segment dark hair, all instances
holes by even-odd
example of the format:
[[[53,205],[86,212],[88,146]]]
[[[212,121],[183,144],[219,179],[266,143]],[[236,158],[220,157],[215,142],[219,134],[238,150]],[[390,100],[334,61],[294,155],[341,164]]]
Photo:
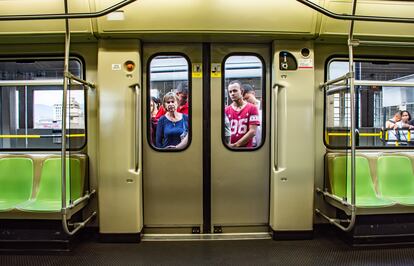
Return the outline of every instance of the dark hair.
[[[175,93],[179,94],[177,93],[183,93],[184,95],[188,95],[188,83],[186,82],[182,82],[178,84],[176,89],[175,92]]]
[[[247,93],[254,92],[254,88],[249,84],[244,84],[242,85],[243,91],[243,95],[245,95]]]
[[[158,107],[162,104],[161,103],[160,99],[153,96],[152,95],[151,99]]]
[[[411,119],[411,114],[408,112],[410,111],[404,110],[400,112],[402,117],[403,113],[407,113],[408,115],[408,119],[409,117],[408,121],[412,120]]]
[[[228,86],[235,84],[238,84],[240,88],[240,89],[242,92],[243,95],[244,88],[243,90],[242,82],[238,80],[231,80],[233,81],[229,82]]]

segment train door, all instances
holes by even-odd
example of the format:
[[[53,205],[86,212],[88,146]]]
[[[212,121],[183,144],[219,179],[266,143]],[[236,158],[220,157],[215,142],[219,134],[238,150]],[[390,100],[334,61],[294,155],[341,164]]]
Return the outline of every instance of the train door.
[[[265,231],[269,222],[269,148],[270,144],[269,133],[269,110],[270,104],[269,97],[270,77],[269,79],[270,54],[269,47],[265,45],[255,45],[213,44],[211,48],[212,71],[211,80],[211,180],[211,224],[215,232],[256,232]],[[241,82],[245,93],[253,88],[254,99],[249,99],[247,94],[244,95],[245,100],[255,106],[257,110],[257,124],[256,135],[252,142],[242,147],[233,147],[231,143],[246,131],[254,116],[234,117],[234,113],[229,111],[233,104],[229,92],[229,83],[237,80]],[[244,116],[246,112],[240,111],[239,115]],[[251,108],[253,113],[255,108]],[[229,112],[233,117],[229,117]],[[250,119],[248,123],[245,119]]]
[[[199,44],[143,44],[143,51],[143,103],[143,181],[144,233],[247,232],[267,231],[269,222],[269,115],[269,82],[270,48],[264,45]],[[249,104],[248,111],[243,113],[246,117],[231,119],[226,108],[233,103],[228,91],[229,82],[239,80],[240,96],[243,97],[241,89],[248,88],[256,99]],[[236,147],[235,142],[240,139],[235,135],[246,134],[250,127],[256,129],[256,136]],[[186,115],[178,115],[178,121],[171,120],[169,105],[176,101],[176,111]],[[186,95],[187,106],[183,105],[182,93]],[[175,130],[179,133],[176,138],[168,134]]]
[[[197,231],[203,223],[203,196],[202,185],[203,181],[202,140],[202,81],[198,74],[200,73],[202,56],[201,45],[196,44],[174,45],[167,45],[145,44],[143,48],[144,62],[144,86],[143,95],[144,99],[143,136],[143,184],[144,222],[145,232],[188,232],[189,227]],[[168,93],[175,92],[178,86],[186,92],[188,106],[186,110],[188,122],[180,123],[184,118],[174,124],[165,118],[166,109],[163,105],[163,99]],[[166,142],[163,137],[173,130],[181,130],[186,136],[170,139]],[[177,145],[177,140],[187,139],[187,143],[181,148],[172,147]],[[157,128],[162,128],[162,132],[157,135]],[[192,71],[193,66],[200,68]]]

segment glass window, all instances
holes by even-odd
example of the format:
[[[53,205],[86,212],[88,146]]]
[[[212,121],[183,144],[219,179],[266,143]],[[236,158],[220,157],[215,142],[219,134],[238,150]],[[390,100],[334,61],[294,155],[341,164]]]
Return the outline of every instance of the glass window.
[[[265,128],[263,124],[263,113],[265,100],[264,95],[265,89],[264,74],[264,63],[257,55],[231,55],[225,59],[224,66],[224,80],[223,97],[224,101],[223,128],[224,129],[223,138],[225,145],[231,149],[247,150],[256,149],[260,147],[264,140],[262,128]]]
[[[414,120],[412,120],[411,115],[414,111],[414,87],[395,87],[375,85],[370,86],[355,86],[356,93],[355,97],[357,113],[356,114],[356,127],[358,130],[355,143],[357,147],[393,147],[414,146],[411,129],[414,129]],[[350,102],[349,91],[346,87],[341,89],[331,90],[326,93],[325,102],[325,143],[331,147],[346,147],[350,145]],[[399,82],[414,82],[414,62],[405,61],[361,60],[355,60],[355,80],[369,80]],[[348,71],[348,61],[338,59],[332,61],[328,64],[327,79],[331,80],[346,74]]]
[[[165,150],[181,150],[186,148],[190,141],[191,136],[190,123],[189,119],[191,108],[189,69],[190,63],[183,55],[158,55],[151,59],[149,65],[149,96],[147,101],[148,111],[148,136],[150,144],[156,149]]]
[[[63,59],[26,59],[18,60],[0,61],[0,102],[0,149],[15,150],[55,150],[61,148],[62,109],[63,85]],[[69,149],[80,149],[86,144],[85,127],[85,92],[80,85],[70,85],[68,92],[67,129]],[[82,79],[82,66],[79,60],[71,59],[69,69],[71,73]]]

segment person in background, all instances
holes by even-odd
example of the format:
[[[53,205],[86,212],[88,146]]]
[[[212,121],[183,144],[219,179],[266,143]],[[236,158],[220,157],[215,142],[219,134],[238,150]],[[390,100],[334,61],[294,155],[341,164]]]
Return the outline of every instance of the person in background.
[[[402,112],[401,110],[401,128],[408,129],[414,129],[414,122],[411,118],[411,114],[407,110],[403,110]]]
[[[243,91],[243,98],[248,102],[256,106],[258,109],[259,111],[261,108],[261,103],[256,97],[255,91],[253,87],[249,84],[244,84],[242,85]]]
[[[175,93],[178,98],[178,103],[177,112],[188,115],[189,110],[188,97],[188,83],[186,82],[183,82],[179,83],[175,91]],[[159,109],[158,113],[156,114],[155,119],[158,120],[161,116],[165,115],[167,111],[165,110],[163,106],[162,105]]]
[[[150,141],[153,145],[154,144],[155,134],[158,120],[155,119],[156,114],[157,115],[160,105],[160,101],[159,99],[155,97],[151,97],[150,102]]]
[[[243,99],[257,107],[259,115],[259,120],[261,124],[262,122],[262,116],[261,103],[256,97],[255,91],[253,87],[249,84],[244,84],[242,85],[243,91]],[[253,140],[253,147],[261,146],[259,145],[261,144],[262,130],[261,125],[257,126],[257,127],[255,136]]]
[[[161,116],[158,122],[156,130],[156,147],[163,149],[167,148],[180,149],[184,148],[187,144],[188,140],[188,133],[189,129],[188,122],[188,115],[177,112],[178,104],[178,98],[175,93],[169,91],[163,98],[163,106],[166,111],[165,115]]]
[[[408,136],[408,131],[412,129],[414,129],[414,126],[409,124],[409,123],[411,119],[411,115],[408,110],[405,110],[401,111],[401,121],[397,123],[399,129],[397,133],[398,135],[398,139],[400,142],[400,144],[409,144],[407,143],[411,140],[410,139]]]
[[[175,91],[176,94],[178,98],[178,105],[177,112],[188,115],[189,110],[188,97],[188,83],[186,82],[183,82],[179,83]]]
[[[157,114],[161,104],[159,99],[155,97],[151,97],[150,102],[150,110],[151,118],[156,116]]]
[[[386,121],[385,128],[388,129],[397,129],[401,126],[398,125],[401,125],[401,111],[397,111],[392,118]]]
[[[388,131],[388,140],[387,144],[395,145],[400,144],[407,144],[408,138],[407,136],[408,134],[407,128],[408,130],[414,129],[414,126],[409,124],[411,117],[410,113],[408,111],[404,110],[405,111],[397,111],[392,118],[386,121],[386,129],[393,129]]]

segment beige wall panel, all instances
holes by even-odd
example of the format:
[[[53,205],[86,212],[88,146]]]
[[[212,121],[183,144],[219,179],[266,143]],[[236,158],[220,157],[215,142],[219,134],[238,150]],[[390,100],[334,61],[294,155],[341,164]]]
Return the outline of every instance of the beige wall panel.
[[[272,78],[274,83],[281,83],[285,86],[278,89],[273,89],[272,118],[272,124],[271,163],[271,188],[270,225],[274,231],[300,231],[313,230],[313,202],[314,180],[314,74],[313,62],[310,68],[301,68],[291,71],[279,71],[279,51],[288,51],[294,55],[298,61],[303,59],[299,53],[302,48],[309,48],[311,53],[307,60],[314,60],[312,42],[274,42],[273,48],[274,54]]]
[[[2,0],[0,3],[0,15],[15,15],[38,14],[57,14],[64,13],[64,2],[59,0]],[[65,33],[65,24],[64,20],[30,20],[28,21],[0,21],[0,35],[11,34],[29,34],[33,33],[42,34],[48,34]],[[71,33],[88,33],[92,34],[92,30],[91,19],[78,19],[70,21]],[[70,0],[68,3],[70,13],[86,13],[91,12],[90,4],[88,0]]]
[[[358,15],[397,17],[414,18],[414,5],[408,1],[368,1],[358,1],[356,13]],[[357,21],[355,24],[355,34],[365,36],[375,36],[394,37],[413,38],[414,32],[414,28],[412,24],[394,23],[385,23],[373,22]],[[349,31],[350,21],[332,19],[323,15],[320,34],[321,36],[328,35],[347,35]],[[331,0],[325,2],[325,8],[333,12],[340,14],[352,14],[352,1],[336,0]]]
[[[148,0],[134,2],[129,6],[123,8],[125,15],[125,21],[108,21],[106,17],[99,19],[99,33],[122,32],[148,32],[166,31],[189,32],[205,31],[212,32],[224,32],[228,31],[237,32],[256,32],[313,34],[315,30],[316,20],[316,13],[299,3],[293,0],[278,1],[264,0],[249,1],[229,0],[214,0],[210,1],[202,0],[178,0],[174,1],[168,0]],[[119,0],[102,0],[97,3],[97,8],[102,9],[107,7]]]
[[[100,233],[137,233],[141,231],[143,225],[142,221],[142,167],[139,161],[137,172],[135,168],[135,140],[134,131],[135,127],[134,118],[135,103],[133,90],[129,86],[141,80],[140,56],[139,52],[140,48],[139,42],[135,40],[120,40],[116,41],[106,40],[99,43],[98,63],[99,125],[99,207]],[[132,60],[137,66],[133,72],[127,74],[123,65],[127,60]],[[121,64],[119,71],[117,64]],[[136,139],[140,143],[140,138]]]

